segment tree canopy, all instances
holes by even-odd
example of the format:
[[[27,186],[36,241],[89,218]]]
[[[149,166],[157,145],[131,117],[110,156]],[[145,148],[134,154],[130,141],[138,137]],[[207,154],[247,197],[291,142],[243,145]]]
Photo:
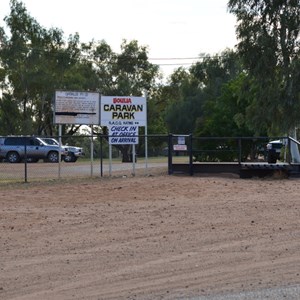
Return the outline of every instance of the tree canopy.
[[[244,88],[244,93],[247,93],[251,101],[248,110],[248,119],[250,124],[258,133],[266,130],[271,133],[287,133],[294,127],[299,125],[300,92],[299,63],[300,54],[299,41],[300,19],[300,9],[299,0],[278,0],[274,1],[258,0],[230,0],[228,4],[229,9],[237,18],[237,37],[239,41],[237,49],[243,61],[244,67],[249,75],[248,81]]]
[[[10,0],[10,14],[5,18],[6,28],[0,28],[0,135],[15,134],[55,135],[57,130],[53,122],[53,102],[55,90],[73,90],[96,91],[103,95],[140,96],[147,92],[148,106],[148,133],[156,134],[169,132],[187,134],[192,133],[203,136],[223,135],[230,136],[237,135],[286,134],[300,123],[298,112],[300,108],[300,66],[299,51],[300,9],[299,0],[229,0],[228,5],[229,11],[237,17],[237,33],[238,43],[236,49],[226,49],[218,54],[200,54],[197,62],[188,69],[181,67],[173,71],[165,83],[162,79],[159,66],[151,63],[148,56],[148,47],[140,44],[136,40],[130,41],[123,40],[118,54],[104,40],[82,43],[78,32],[65,38],[62,30],[57,28],[45,29],[28,13],[23,3],[17,0]],[[80,131],[80,125],[64,126],[64,134],[72,135]]]
[[[55,127],[52,121],[53,113],[53,100],[55,89],[72,90],[97,91],[102,94],[111,95],[131,95],[140,96],[145,91],[150,91],[159,75],[159,67],[148,62],[148,51],[147,47],[139,45],[137,41],[128,42],[124,40],[121,46],[121,53],[114,53],[108,44],[104,41],[85,43],[81,43],[79,34],[70,35],[67,40],[64,39],[63,31],[56,28],[46,29],[39,25],[37,21],[29,15],[23,3],[16,0],[10,0],[11,12],[5,19],[9,34],[5,32],[4,28],[0,28],[0,80],[2,95],[0,102],[0,124],[2,134],[39,134],[54,135]],[[76,132],[80,126],[69,126],[67,131],[72,134]]]

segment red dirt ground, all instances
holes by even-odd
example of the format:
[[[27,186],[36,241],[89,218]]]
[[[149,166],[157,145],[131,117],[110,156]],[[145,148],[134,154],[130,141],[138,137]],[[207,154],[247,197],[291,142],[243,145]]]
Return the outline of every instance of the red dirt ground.
[[[231,176],[170,176],[156,172],[150,176],[119,177],[71,181],[0,185],[0,252],[0,299],[28,299],[32,300],[49,299],[184,299],[200,296],[293,285],[300,283],[300,207],[299,203],[300,179],[256,179],[244,180]]]

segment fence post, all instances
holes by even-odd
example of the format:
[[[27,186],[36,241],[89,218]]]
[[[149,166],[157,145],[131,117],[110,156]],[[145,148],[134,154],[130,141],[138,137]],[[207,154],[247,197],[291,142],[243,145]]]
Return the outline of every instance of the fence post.
[[[93,168],[94,152],[94,142],[93,138],[94,140],[93,129],[93,125],[91,125],[91,135],[90,139],[91,139],[90,147],[90,151],[91,167],[91,177],[93,177]]]
[[[238,148],[239,152],[238,159],[238,163],[241,164],[242,158],[242,141],[240,137],[238,140]]]
[[[191,177],[193,174],[193,137],[191,133],[190,136],[188,137],[190,137],[189,158],[189,170]]]
[[[292,163],[291,152],[291,140],[289,136],[288,139],[288,163],[291,164]]]
[[[169,134],[168,137],[168,173],[169,175],[173,174],[172,161],[172,134]]]
[[[25,137],[24,142],[25,142],[24,149],[25,163],[24,168],[25,166],[25,183],[29,182],[28,181],[28,174],[27,170],[28,172],[27,165],[27,137]]]
[[[103,138],[101,134],[100,137],[100,176],[103,177]]]

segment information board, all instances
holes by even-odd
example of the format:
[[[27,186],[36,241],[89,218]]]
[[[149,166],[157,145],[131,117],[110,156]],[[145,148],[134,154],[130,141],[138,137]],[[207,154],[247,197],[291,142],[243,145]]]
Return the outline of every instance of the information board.
[[[54,124],[75,124],[96,125],[100,124],[99,116],[100,116],[99,108],[100,110],[100,98],[99,93],[93,92],[67,91],[56,91],[55,96]]]

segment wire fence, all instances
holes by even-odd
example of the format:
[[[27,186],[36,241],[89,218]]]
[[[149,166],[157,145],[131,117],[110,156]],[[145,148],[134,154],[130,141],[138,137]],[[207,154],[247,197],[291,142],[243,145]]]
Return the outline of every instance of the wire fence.
[[[11,146],[5,145],[4,137],[0,137],[0,182],[29,182],[56,179],[94,177],[129,176],[140,174],[150,175],[152,168],[160,168],[171,174],[172,164],[189,164],[231,162],[255,162],[274,163],[278,160],[285,161],[291,161],[289,149],[293,145],[297,147],[297,153],[299,154],[298,144],[287,142],[290,138],[284,137],[271,138],[265,137],[249,137],[245,138],[237,137],[194,137],[190,135],[140,135],[136,136],[138,144],[131,145],[112,145],[108,142],[112,136],[101,135],[38,137],[38,143],[34,137],[28,137],[24,139],[24,145],[18,145],[20,152],[25,152],[27,156],[22,156],[12,153],[16,146],[13,141]],[[45,143],[55,144],[58,150],[60,144],[65,152],[55,162],[55,158],[36,156],[35,152],[46,149]],[[273,149],[267,149],[267,145],[271,141]],[[41,139],[44,145],[39,144]]]
[[[22,157],[17,163],[12,163],[7,159],[7,155],[2,155],[0,165],[0,182],[27,182],[58,179],[66,179],[90,177],[104,177],[117,175],[124,176],[131,176],[138,173],[148,175],[152,168],[164,168],[167,172],[168,162],[167,156],[168,154],[168,135],[138,136],[138,145],[109,145],[108,141],[109,136],[101,135],[85,136],[40,137],[38,138],[46,141],[50,139],[54,140],[64,148],[69,150],[74,155],[73,159],[65,160],[63,155],[56,163],[50,162],[45,158],[40,158],[34,159],[30,153],[30,145],[22,145],[21,148],[27,148],[27,154],[26,158]],[[43,146],[34,145],[35,150]],[[2,146],[0,141],[0,154]]]

